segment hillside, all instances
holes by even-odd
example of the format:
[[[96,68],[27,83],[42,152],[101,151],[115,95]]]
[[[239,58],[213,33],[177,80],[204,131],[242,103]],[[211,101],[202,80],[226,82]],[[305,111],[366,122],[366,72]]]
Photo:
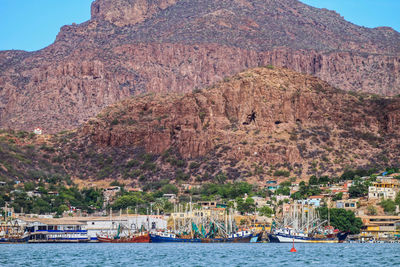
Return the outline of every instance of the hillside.
[[[74,24],[62,27],[53,45],[36,52],[10,51],[0,52],[0,127],[27,130],[40,126],[48,133],[76,128],[110,104],[144,92],[187,92],[195,88],[204,88],[247,68],[270,65],[284,66],[302,73],[312,74],[343,90],[361,91],[385,95],[396,95],[400,93],[399,64],[400,34],[389,28],[370,29],[357,26],[346,21],[337,13],[308,6],[296,0],[124,0],[96,0],[92,5],[92,16],[90,20],[78,25]]]
[[[13,144],[19,149],[34,149],[36,155],[27,159],[47,167],[44,171],[38,164],[20,166],[25,161],[17,161],[15,169],[26,169],[21,176],[30,179],[34,178],[26,171],[33,168],[80,181],[123,180],[132,187],[140,186],[146,189],[156,189],[170,181],[177,183],[194,183],[236,181],[245,181],[262,185],[269,179],[286,180],[293,177],[307,180],[311,175],[335,177],[350,169],[369,169],[374,167],[397,166],[400,158],[399,120],[400,98],[381,98],[374,95],[350,93],[336,89],[317,78],[285,69],[270,66],[244,71],[208,88],[185,94],[151,94],[133,97],[106,108],[97,116],[74,132],[63,133],[32,141],[33,147]],[[3,144],[1,165],[6,167],[4,160],[10,157]],[[15,175],[2,168],[1,175],[11,178]],[[23,150],[21,157],[26,158],[28,151]],[[4,137],[2,142],[9,142],[10,137]]]

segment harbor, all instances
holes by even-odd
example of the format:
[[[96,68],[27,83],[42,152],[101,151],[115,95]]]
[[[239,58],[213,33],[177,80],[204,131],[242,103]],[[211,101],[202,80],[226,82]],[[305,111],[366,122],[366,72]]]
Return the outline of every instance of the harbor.
[[[1,224],[0,243],[267,243],[385,243],[399,243],[398,225],[400,218],[396,216],[388,217],[381,216],[371,217],[364,217],[365,226],[359,235],[350,235],[350,231],[341,231],[331,226],[328,212],[328,220],[321,219],[320,210],[312,205],[297,202],[283,206],[282,214],[273,218],[251,215],[244,216],[232,208],[224,207],[222,208],[211,202],[200,202],[195,205],[191,203],[184,205],[176,205],[173,213],[166,215],[152,215],[129,214],[128,210],[115,213],[110,209],[108,216],[89,216],[54,218],[45,215],[23,216],[18,214],[12,217],[7,217]],[[367,231],[372,229],[378,230],[395,231],[390,235],[372,234]],[[396,227],[391,228],[387,225],[395,222]]]

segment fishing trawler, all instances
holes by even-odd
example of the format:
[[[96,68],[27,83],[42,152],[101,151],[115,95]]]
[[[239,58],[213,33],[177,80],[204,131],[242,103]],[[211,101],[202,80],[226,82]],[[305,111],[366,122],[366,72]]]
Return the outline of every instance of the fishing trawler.
[[[97,234],[97,238],[98,242],[105,243],[149,243],[150,241],[150,236],[148,232],[144,231],[143,231],[136,233],[132,233],[128,230],[124,230],[122,225],[120,224],[118,228],[117,233],[116,235],[111,235],[108,233],[102,233],[98,235]]]
[[[248,243],[252,242],[253,243],[258,242],[261,237],[261,234],[255,234],[249,231],[245,230],[243,231],[242,231],[230,234],[228,236],[224,237],[204,238],[200,239],[202,243]]]
[[[269,241],[273,243],[341,243],[347,238],[348,232],[341,232],[329,225],[329,220],[321,221],[318,211],[313,206],[307,205],[300,205],[296,203],[291,205],[290,204],[288,211],[284,212],[283,221],[279,224],[274,223],[272,227],[271,231],[268,235]]]
[[[150,237],[151,243],[163,243],[167,242],[182,243],[200,243],[202,239],[198,238],[194,238],[188,235],[182,235],[171,233],[160,232],[155,234],[149,233]]]
[[[0,228],[0,243],[24,243],[28,242],[29,238],[29,233],[27,233],[24,228],[20,226],[16,220],[14,221],[10,221],[1,223]]]

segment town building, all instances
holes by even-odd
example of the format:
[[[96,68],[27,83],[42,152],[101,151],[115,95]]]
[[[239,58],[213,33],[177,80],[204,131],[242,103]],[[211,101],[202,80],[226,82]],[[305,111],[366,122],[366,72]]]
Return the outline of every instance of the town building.
[[[312,205],[316,207],[320,207],[324,198],[324,196],[320,195],[316,196],[312,196],[308,197],[307,202],[310,205]]]
[[[357,208],[357,200],[355,199],[348,199],[346,200],[342,200],[336,201],[336,208],[341,208],[343,209],[355,211]]]
[[[257,196],[251,198],[254,200],[256,208],[259,208],[267,205],[267,201],[266,198],[260,197],[255,197]]]
[[[163,194],[163,198],[164,198],[171,202],[171,203],[175,203],[177,202],[177,198],[176,194]]]
[[[43,132],[42,128],[38,127],[34,129],[33,132],[34,134],[38,135],[42,135],[43,133]]]
[[[390,239],[394,238],[399,235],[399,230],[398,226],[400,223],[400,216],[360,216],[364,226],[362,227],[360,235],[362,238],[379,240],[386,239]]]
[[[393,179],[392,177],[377,177],[376,183],[375,181],[372,186],[369,187],[368,192],[368,199],[389,199],[393,200],[395,199],[397,194],[400,190],[400,185],[397,179]]]
[[[279,185],[278,185],[276,180],[270,180],[266,182],[266,189],[267,189],[274,192],[275,191],[279,188]]]

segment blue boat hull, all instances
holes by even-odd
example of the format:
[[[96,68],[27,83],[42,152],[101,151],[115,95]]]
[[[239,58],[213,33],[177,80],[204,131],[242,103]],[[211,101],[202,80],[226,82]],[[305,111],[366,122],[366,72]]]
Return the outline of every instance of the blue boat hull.
[[[153,243],[168,243],[172,242],[183,243],[200,243],[201,241],[201,239],[196,238],[188,239],[182,238],[178,238],[164,237],[157,235],[154,234],[150,234],[150,242]]]
[[[29,239],[29,236],[27,236],[23,238],[0,238],[0,243],[27,243]]]

